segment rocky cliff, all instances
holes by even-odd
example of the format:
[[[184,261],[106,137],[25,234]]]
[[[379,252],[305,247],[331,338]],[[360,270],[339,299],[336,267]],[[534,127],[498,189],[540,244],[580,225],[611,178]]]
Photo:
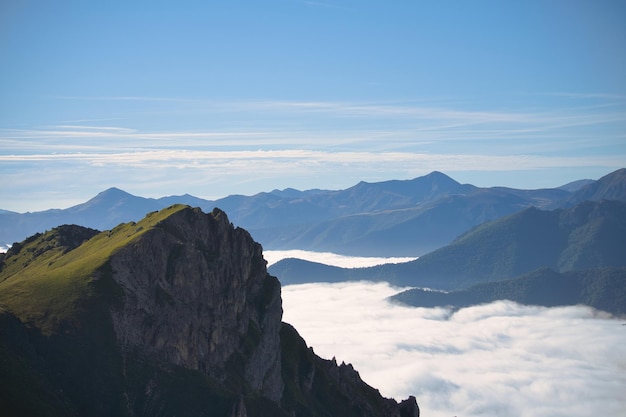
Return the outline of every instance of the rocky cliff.
[[[58,228],[25,241],[1,259],[0,286],[0,406],[6,415],[155,416],[373,416],[416,417],[420,413],[413,396],[399,404],[363,382],[352,366],[318,358],[292,327],[281,322],[282,314],[279,282],[267,273],[261,247],[242,229],[233,227],[225,213],[217,209],[209,214],[184,206],[176,206],[150,214],[142,222],[126,224],[94,236],[92,232],[81,233],[75,228]],[[72,230],[71,246],[63,236]],[[76,236],[86,239],[82,245]]]
[[[123,290],[121,302],[111,311],[117,341],[124,354],[131,352],[153,360],[204,372],[223,382],[236,367],[239,375],[252,390],[274,401],[280,400],[283,389],[280,363],[279,334],[282,314],[279,283],[266,273],[261,247],[253,241],[245,230],[233,228],[223,212],[216,210],[208,217],[198,210],[184,209],[162,221],[135,243],[124,247],[111,257],[108,271]]]

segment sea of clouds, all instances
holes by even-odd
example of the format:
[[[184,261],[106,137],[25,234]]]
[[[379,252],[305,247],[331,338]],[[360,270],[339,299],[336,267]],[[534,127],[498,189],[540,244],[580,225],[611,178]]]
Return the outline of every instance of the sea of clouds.
[[[346,268],[369,267],[389,263],[399,263],[411,261],[418,258],[412,257],[364,257],[348,256],[327,252],[315,252],[300,250],[264,250],[263,255],[268,264],[268,267],[282,259],[289,258],[296,258],[319,263]]]
[[[511,416],[558,417],[614,416],[623,415],[626,408],[626,320],[583,306],[548,308],[521,305],[506,300],[454,311],[443,308],[411,308],[388,302],[386,298],[402,290],[385,283],[352,282],[335,284],[317,283],[285,286],[282,290],[284,321],[293,324],[318,355],[353,364],[365,381],[380,390],[383,395],[400,399],[415,395],[425,417]]]

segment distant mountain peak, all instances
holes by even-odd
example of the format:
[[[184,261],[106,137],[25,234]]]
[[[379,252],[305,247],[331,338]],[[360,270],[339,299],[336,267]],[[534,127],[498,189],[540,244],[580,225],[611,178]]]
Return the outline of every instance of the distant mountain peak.
[[[116,187],[111,187],[99,193],[95,196],[84,203],[80,204],[74,207],[83,207],[92,205],[109,204],[115,203],[121,200],[125,200],[133,198],[140,199],[142,197],[137,197],[127,192]]]
[[[133,196],[133,195],[119,188],[115,187],[111,187],[99,193],[98,193],[96,197],[120,197]]]
[[[451,185],[459,185],[461,184],[449,176],[439,171],[432,171],[432,172],[420,178],[428,179],[434,182],[441,183],[445,183]]]
[[[115,225],[121,222],[132,220],[140,220],[147,212],[158,210],[164,207],[162,203],[150,198],[139,197],[129,193],[116,187],[111,187],[101,192],[86,202],[70,208],[69,210],[76,213],[92,210],[99,213],[99,215],[110,219]],[[125,207],[132,211],[133,215],[127,218],[119,217],[115,212],[118,207]]]
[[[440,171],[435,170],[424,176],[424,177],[439,178],[446,178],[451,179],[449,176]]]

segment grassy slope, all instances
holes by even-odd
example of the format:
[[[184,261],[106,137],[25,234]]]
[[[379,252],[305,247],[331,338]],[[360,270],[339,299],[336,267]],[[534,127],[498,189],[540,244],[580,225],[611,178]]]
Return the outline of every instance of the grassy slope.
[[[185,206],[175,206],[150,214],[138,223],[122,224],[110,231],[99,233],[73,250],[58,244],[60,232],[56,229],[26,240],[17,254],[6,256],[0,276],[0,399],[0,414],[10,416],[83,416],[170,415],[185,416],[208,415],[229,415],[234,399],[202,373],[175,367],[165,370],[140,358],[130,357],[124,364],[118,352],[108,312],[112,286],[106,283],[107,261],[113,253],[136,239]],[[152,393],[145,393],[144,386],[155,385]],[[105,272],[104,278],[96,279],[100,272]]]
[[[79,416],[84,417],[127,416],[232,416],[236,403],[244,400],[249,417],[287,416],[295,409],[301,417],[318,417],[335,415],[360,416],[365,414],[354,402],[355,396],[361,398],[365,407],[380,411],[373,415],[383,415],[390,402],[381,398],[376,390],[361,382],[354,382],[355,372],[344,365],[340,367],[315,357],[293,328],[292,332],[281,331],[281,346],[283,350],[283,376],[288,379],[283,403],[279,405],[250,391],[245,382],[224,384],[201,372],[152,362],[134,353],[120,354],[108,312],[115,283],[107,275],[108,260],[117,250],[132,243],[160,222],[186,206],[176,206],[151,214],[138,223],[122,224],[110,231],[99,233],[73,250],[58,244],[59,231],[51,231],[23,242],[21,249],[0,259],[4,263],[0,272],[0,408],[2,416]],[[313,371],[312,387],[290,385],[308,377],[300,374],[304,367]],[[227,375],[227,381],[236,381]]]
[[[27,243],[17,255],[5,257],[5,265],[0,274],[0,306],[14,313],[22,322],[35,324],[45,333],[50,333],[62,322],[72,317],[84,301],[94,294],[95,289],[94,280],[96,273],[106,267],[107,261],[114,252],[136,239],[168,216],[186,207],[178,204],[162,211],[152,213],[138,223],[133,222],[120,225],[110,231],[101,232],[77,248],[66,253],[60,248],[52,248],[45,250],[52,232],[48,232]]]

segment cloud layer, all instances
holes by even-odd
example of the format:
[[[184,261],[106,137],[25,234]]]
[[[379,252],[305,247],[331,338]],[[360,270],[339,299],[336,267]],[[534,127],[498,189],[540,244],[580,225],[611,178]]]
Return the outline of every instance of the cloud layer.
[[[417,258],[405,257],[361,257],[340,255],[328,252],[315,252],[300,250],[279,250],[271,251],[263,250],[263,256],[268,263],[268,267],[282,259],[287,258],[295,258],[346,268],[351,268],[366,267],[390,263],[395,263],[408,262]]]
[[[408,308],[387,303],[384,299],[400,290],[386,284],[356,283],[294,285],[283,287],[284,320],[295,326],[315,352],[324,357],[352,363],[366,382],[380,389],[383,395],[401,398],[415,394],[423,413],[429,417],[472,416],[512,416],[531,415],[535,417],[618,415],[626,409],[626,399],[623,395],[626,381],[626,325],[606,314],[582,306],[551,309],[527,306],[505,301],[460,310],[454,314],[445,309]]]

